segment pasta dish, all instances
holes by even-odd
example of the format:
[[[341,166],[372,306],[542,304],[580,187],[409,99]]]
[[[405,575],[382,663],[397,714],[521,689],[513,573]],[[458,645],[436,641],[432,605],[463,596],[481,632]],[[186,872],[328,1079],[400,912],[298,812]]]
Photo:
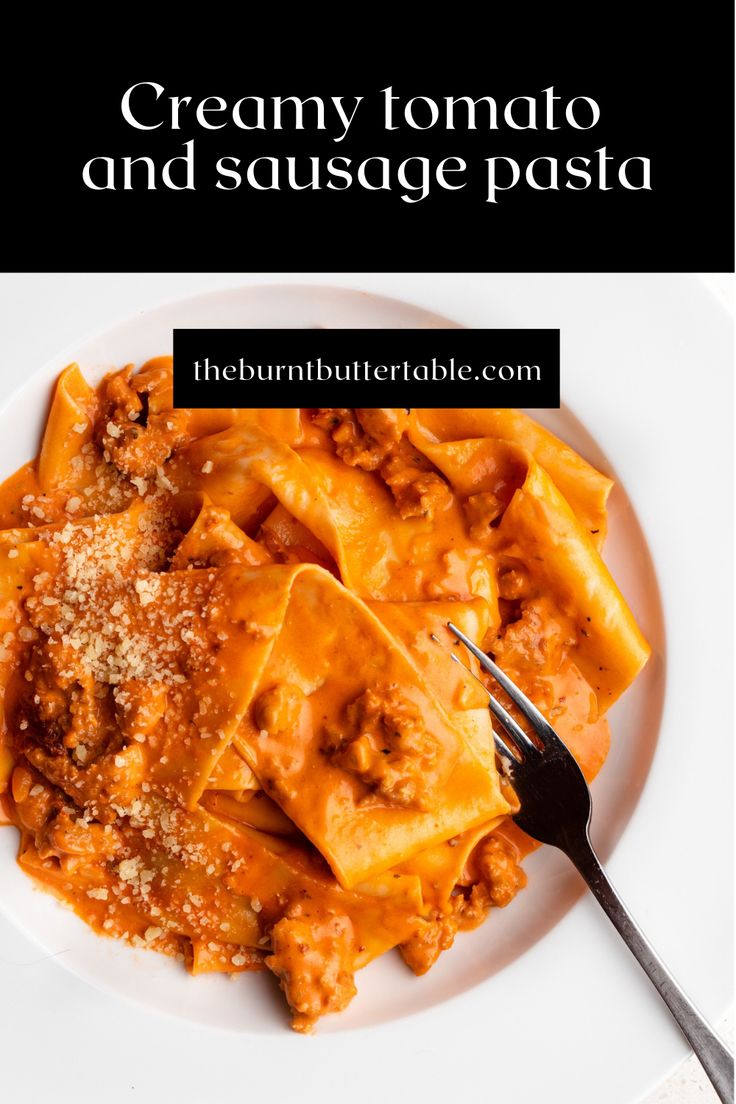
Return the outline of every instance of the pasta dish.
[[[526,881],[520,862],[533,845],[509,819],[518,806],[510,781],[498,771],[484,690],[431,637],[453,647],[448,619],[482,645],[545,713],[591,780],[604,761],[610,740],[605,712],[639,673],[650,650],[601,558],[610,480],[522,412],[498,409],[173,409],[171,359],[160,358],[110,374],[93,390],[73,364],[57,383],[38,458],[7,479],[0,490],[0,682],[2,689],[0,789],[4,821],[19,829],[21,868],[73,908],[96,932],[174,956],[192,973],[271,970],[280,981],[297,1030],[309,1031],[321,1015],[345,1008],[354,996],[356,971],[394,947],[417,975],[426,972],[457,935],[509,903]]]

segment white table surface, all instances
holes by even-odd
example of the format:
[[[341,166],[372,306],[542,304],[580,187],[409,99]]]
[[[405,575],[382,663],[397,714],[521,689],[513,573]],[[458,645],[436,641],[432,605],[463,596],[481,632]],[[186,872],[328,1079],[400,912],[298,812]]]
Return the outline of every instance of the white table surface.
[[[74,275],[68,276],[0,275],[0,391],[11,371],[17,379],[17,364],[43,363],[60,348],[86,334],[102,330],[147,304],[236,284],[237,275],[168,274],[164,275],[126,276]],[[84,1062],[85,1036],[88,1030],[93,1038],[103,1021],[110,998],[92,990],[51,962],[0,915],[0,982],[5,993],[18,994],[11,1009],[4,1003],[4,1017],[33,1023],[37,998],[55,1005],[59,1016],[67,1014],[79,1022],[79,1053],[70,1057],[68,1084],[74,1085],[73,1067]],[[691,1055],[657,1089],[642,1100],[641,1104],[705,1104],[717,1098],[696,1060]],[[733,314],[736,283],[735,276],[705,275],[700,278]],[[124,1097],[115,1093],[114,1100],[144,1100],[134,1091],[143,1071],[135,1066],[135,1055],[120,1055],[121,1063],[131,1062],[130,1090]],[[14,317],[27,319],[29,301],[37,304],[40,325],[31,333],[25,324],[13,326]],[[731,1012],[717,1027],[730,1044],[733,1040],[733,1016]],[[186,1062],[186,1056],[173,1052],[161,1056],[163,1061]],[[57,1101],[76,1100],[76,1091],[70,1088],[68,1097],[55,1092]],[[233,1085],[233,1095],[246,1091],[247,1077],[239,1088]],[[4,1083],[10,1096],[22,1086]],[[37,1048],[38,1061],[43,1064],[44,1046]],[[41,1022],[48,1031],[51,1022],[45,1015]],[[37,1081],[29,1071],[29,1088]],[[71,283],[76,294],[69,294]]]
[[[657,1089],[645,1098],[642,1104],[705,1104],[709,1101],[717,1099],[707,1079],[695,1057],[691,1055]],[[708,274],[700,276],[702,280],[727,308],[733,316],[736,303],[736,278],[732,275]],[[733,1011],[717,1026],[724,1039],[733,1047],[734,1038],[733,1021]]]

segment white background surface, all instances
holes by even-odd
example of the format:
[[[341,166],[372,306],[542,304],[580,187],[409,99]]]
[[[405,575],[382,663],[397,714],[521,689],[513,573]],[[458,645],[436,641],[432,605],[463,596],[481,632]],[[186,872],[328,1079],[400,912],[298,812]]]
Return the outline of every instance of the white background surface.
[[[691,1054],[666,1081],[648,1096],[643,1104],[701,1104],[705,1101],[716,1098],[706,1076],[695,1058]],[[729,312],[733,316],[736,305],[734,296],[736,280],[733,275],[707,274],[700,277],[703,282]],[[734,1041],[733,1015],[731,1011],[718,1025],[719,1031],[732,1049]]]
[[[257,1039],[196,1031],[121,1004],[85,986],[38,953],[14,928],[0,923],[0,982],[4,996],[4,1087],[9,1094],[22,1088],[54,1091],[57,1099],[73,1099],[59,1094],[58,1083],[74,1084],[74,1098],[98,1091],[107,1100],[157,1101],[168,1089],[181,1100],[230,1100],[234,1093],[248,1094],[253,1080],[272,1086],[272,1096],[279,1101],[279,1072],[260,1068],[265,1054]],[[147,305],[202,290],[238,284],[238,276],[82,277],[7,277],[0,280],[2,327],[0,394],[4,395],[58,349],[89,332],[99,330]],[[319,282],[372,287],[424,304],[464,321],[460,302],[468,303],[476,320],[487,305],[488,325],[500,324],[493,316],[493,302],[484,277],[394,277],[380,282],[379,277],[320,276]],[[493,1064],[503,1062],[503,1039],[488,1039],[488,1053],[465,1054],[462,1039],[452,1038],[450,1018],[445,1063],[455,1065],[463,1095],[469,1090],[468,1072],[480,1077],[480,1098],[493,1097]],[[553,324],[572,277],[533,277],[550,292],[549,315],[544,319],[524,317],[522,299],[518,315],[507,324]],[[390,1070],[383,1086],[379,1068],[381,1055],[368,1050],[363,1086],[392,1102]],[[622,363],[621,387],[631,387],[631,440],[645,433],[647,418],[657,418],[656,410],[637,410],[633,395],[635,379]],[[331,1081],[329,1057],[324,1056],[324,1087],[304,1083],[302,1099],[339,1099],[346,1088]],[[591,943],[602,937],[594,903],[585,900],[575,909]],[[643,988],[632,982],[627,996],[602,992],[601,1000],[647,1001]],[[405,1062],[431,1070],[431,1057],[416,1041]],[[629,277],[638,284],[643,312],[649,308],[647,297],[664,282]],[[692,1099],[682,1093],[679,1073],[660,1099],[684,1104]],[[283,1054],[296,1065],[310,1040],[292,1040]],[[687,310],[687,297],[673,277],[672,304]],[[613,1097],[603,1088],[589,1099],[629,1104],[631,1096]],[[653,1035],[667,1030],[652,1006],[647,1005]],[[602,331],[602,341],[618,341],[625,356],[625,334]],[[694,374],[724,367],[701,364],[693,358]],[[431,1083],[420,1080],[425,1100],[434,1100]],[[605,292],[607,277],[585,277]],[[675,1057],[683,1051],[673,1035],[668,1051]],[[698,1100],[707,1100],[709,1090],[697,1081]],[[509,284],[521,287],[524,277],[507,277]],[[611,413],[620,417],[626,406],[619,401]],[[360,1084],[352,1090],[353,1099],[364,1099]],[[612,1063],[626,1063],[626,1054],[612,1055]],[[665,956],[677,960],[676,940]],[[546,1098],[551,1102],[565,1099],[556,1090]],[[625,957],[619,958],[619,971],[628,970]],[[437,287],[446,284],[445,304]],[[657,348],[647,350],[655,363]],[[677,327],[679,318],[673,314],[670,324]],[[617,877],[615,854],[610,866]],[[486,1060],[490,1068],[481,1076]],[[517,1075],[523,1085],[524,1070]]]
[[[84,343],[60,351],[0,408],[0,471],[13,471],[36,452],[53,383],[72,358],[77,359],[91,383],[122,362],[143,363],[153,350],[170,350],[173,329],[184,324],[192,327],[313,326],[360,329],[442,325],[448,321],[403,301],[348,289],[270,284],[209,292],[150,309]],[[536,980],[527,955],[562,919],[583,893],[583,884],[568,861],[552,848],[542,848],[525,862],[530,884],[513,908],[493,912],[491,925],[465,934],[419,983],[394,954],[386,954],[360,974],[360,998],[339,1016],[328,1017],[319,1025],[320,1036],[383,1026],[375,1045],[413,1014],[431,1012],[434,1029],[443,1029],[451,999],[489,982],[489,1000],[512,1016],[524,1006],[523,995],[534,988]],[[278,1037],[277,1047],[284,1048],[284,1002],[276,1000],[274,980],[268,973],[252,976],[239,986],[218,975],[199,979],[195,987],[182,967],[163,955],[141,954],[121,942],[97,937],[69,912],[40,902],[36,889],[15,863],[15,834],[0,832],[0,909],[39,946],[77,976],[113,994],[205,1026]],[[661,514],[661,495],[654,470],[643,473],[638,462],[627,472],[624,468],[610,498],[606,558],[651,645],[652,655],[640,677],[609,713],[614,736],[604,771],[594,785],[594,838],[604,861],[612,853],[637,806],[657,747],[666,679],[666,640],[658,577],[626,489],[630,480],[652,525]],[[673,699],[678,725],[667,724],[666,757],[657,770],[665,790],[647,789],[648,809],[665,802],[657,818],[657,830],[667,832],[677,785],[691,786],[685,757],[678,753],[677,739],[688,741],[684,716]],[[554,432],[602,470],[614,474],[618,467],[619,440],[608,457],[564,405],[561,409],[531,411]],[[527,284],[495,281],[487,287],[499,321],[525,297],[525,311],[550,310],[540,284],[536,303]],[[589,379],[588,357],[579,362],[568,349],[565,368],[566,393],[581,402]],[[678,605],[680,574],[668,545],[667,572],[676,584],[671,603]],[[464,998],[453,1018],[460,1031],[472,1013]],[[568,985],[565,1005],[554,1009],[577,1017],[576,999]],[[576,947],[575,927],[564,928],[570,953]],[[718,344],[714,332],[709,356],[716,360]],[[497,1072],[493,1085],[499,1093],[504,1088]],[[449,294],[444,280],[438,289],[445,300]],[[676,832],[681,826],[676,817],[669,827]],[[507,1044],[506,1053],[511,1061],[514,1046]],[[649,487],[650,502],[640,496]]]

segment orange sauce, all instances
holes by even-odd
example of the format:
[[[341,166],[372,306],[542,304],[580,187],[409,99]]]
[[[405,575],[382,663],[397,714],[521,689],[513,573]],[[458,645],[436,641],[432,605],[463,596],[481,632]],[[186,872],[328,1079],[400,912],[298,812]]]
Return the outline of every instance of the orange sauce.
[[[526,881],[518,863],[534,845],[510,820],[516,797],[498,776],[484,695],[432,640],[434,633],[449,647],[449,616],[486,647],[547,715],[591,779],[603,763],[610,739],[604,712],[645,662],[648,649],[599,555],[609,481],[519,412],[416,410],[174,410],[169,358],[110,374],[95,391],[73,365],[59,380],[39,456],[0,487],[0,684],[2,688],[1,819],[20,830],[19,864],[98,932],[178,957],[192,973],[271,969],[285,991],[297,1030],[309,1030],[321,1015],[344,1008],[355,994],[354,971],[395,947],[418,974],[427,970],[460,930],[480,923],[491,908],[506,906]]]

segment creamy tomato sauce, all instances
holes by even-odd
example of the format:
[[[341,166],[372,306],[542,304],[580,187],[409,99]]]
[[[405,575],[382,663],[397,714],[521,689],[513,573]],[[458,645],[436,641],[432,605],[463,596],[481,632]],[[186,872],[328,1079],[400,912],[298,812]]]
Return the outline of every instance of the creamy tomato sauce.
[[[465,930],[511,902],[526,881],[519,862],[532,845],[511,821],[517,798],[496,768],[491,723],[482,690],[431,638],[450,646],[449,618],[483,646],[552,721],[590,779],[601,767],[610,744],[605,712],[645,663],[649,650],[600,556],[610,481],[520,412],[381,409],[174,410],[169,358],[113,372],[94,390],[73,365],[58,382],[40,453],[0,487],[0,685],[2,689],[0,792],[4,820],[20,830],[19,864],[98,932],[177,957],[193,974],[270,969],[280,982],[298,1030],[309,1030],[321,1015],[344,1008],[356,994],[355,971],[394,947],[419,975]]]

